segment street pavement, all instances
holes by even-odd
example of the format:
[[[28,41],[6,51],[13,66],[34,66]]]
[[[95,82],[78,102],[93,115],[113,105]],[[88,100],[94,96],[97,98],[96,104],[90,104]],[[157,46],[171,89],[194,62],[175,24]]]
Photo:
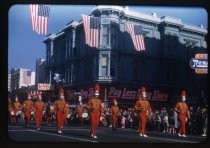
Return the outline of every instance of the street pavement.
[[[24,121],[20,121],[16,124],[12,123],[8,125],[8,134],[10,142],[48,142],[52,143],[56,142],[83,143],[138,143],[193,143],[202,143],[206,141],[206,137],[203,137],[199,135],[189,135],[185,138],[183,137],[179,137],[175,134],[159,132],[155,131],[148,131],[147,133],[148,137],[140,137],[135,129],[129,128],[119,128],[115,131],[112,130],[112,128],[99,126],[97,129],[97,133],[98,139],[93,139],[90,135],[90,125],[82,125],[80,126],[76,124],[69,124],[64,126],[62,134],[58,134],[56,130],[56,124],[54,123],[49,126],[44,123],[41,125],[41,129],[38,131],[35,127],[35,122],[31,122],[30,127],[24,127]]]

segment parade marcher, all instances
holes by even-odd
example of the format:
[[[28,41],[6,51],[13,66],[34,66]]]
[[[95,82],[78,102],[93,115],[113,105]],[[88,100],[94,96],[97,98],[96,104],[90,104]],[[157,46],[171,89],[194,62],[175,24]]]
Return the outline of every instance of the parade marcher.
[[[82,100],[81,102],[80,100],[79,105],[77,105],[76,110],[77,117],[79,125],[82,125],[83,121],[83,119],[82,115],[84,111],[84,108],[82,104]]]
[[[177,102],[177,104],[175,106],[175,111],[176,111],[178,115],[178,119],[180,124],[178,134],[179,137],[186,137],[186,129],[185,131],[186,125],[186,120],[187,116],[189,118],[190,116],[188,106],[186,102],[185,103],[186,99],[186,93],[184,89],[181,94],[181,98],[182,96],[181,100],[182,100],[181,102]]]
[[[31,100],[31,96],[30,92],[28,92],[27,97],[27,99],[23,102],[22,107],[24,111],[24,116],[26,123],[26,127],[29,127],[31,119],[31,112],[32,112],[34,108],[34,104]]]
[[[64,123],[64,119],[63,116],[65,115],[63,115],[65,111],[66,105],[65,99],[64,96],[64,90],[61,88],[59,91],[59,99],[54,102],[54,103],[56,118],[57,122],[56,120],[57,126],[57,132],[60,134],[62,134],[62,130],[61,129]]]
[[[117,123],[118,121],[118,116],[120,116],[120,110],[118,106],[117,107],[117,103],[116,98],[113,98],[112,103],[113,101],[113,104],[111,108],[110,107],[110,111],[112,116],[112,130],[116,130]]]
[[[99,98],[99,94],[100,86],[99,84],[95,84],[94,91],[95,89],[95,93],[93,98],[89,99],[88,103],[87,104],[87,109],[88,109],[90,113],[91,127],[91,135],[94,139],[99,137],[96,136],[96,130],[99,124],[99,117],[100,115],[103,111],[103,109],[101,101]]]
[[[204,121],[203,126],[203,132],[201,136],[202,136],[206,137],[207,135],[208,121],[208,106],[207,106],[202,109],[202,113],[203,123]]]
[[[173,110],[174,124],[175,133],[178,133],[179,124],[180,124],[178,120],[178,113],[174,110]]]
[[[37,102],[36,100],[34,107],[35,111],[35,115],[36,125],[37,130],[40,130],[40,128],[42,121],[43,116],[43,112],[45,109],[45,104],[42,100],[42,96],[40,92],[38,92],[37,98]]]
[[[141,88],[141,96],[139,96],[139,98],[136,102],[134,108],[138,115],[139,123],[138,131],[140,136],[147,137],[148,137],[145,133],[146,128],[147,116],[149,116],[150,112],[151,114],[151,109],[150,104],[146,99],[146,89],[143,85]]]
[[[12,106],[12,102],[10,97],[8,97],[8,123],[11,123],[11,118]]]
[[[13,118],[15,123],[17,123],[18,119],[18,114],[17,113],[21,111],[22,107],[22,106],[18,99],[18,97],[16,94],[15,99],[15,100],[13,104],[13,110],[14,114]]]
[[[46,118],[47,122],[47,125],[50,126],[53,118],[54,111],[54,107],[51,101],[50,102],[50,98],[47,104],[45,115],[46,113],[46,116],[47,120]]]
[[[163,132],[168,132],[169,124],[168,118],[168,114],[166,108],[162,108],[162,112],[160,116],[161,116],[162,124],[163,128]]]
[[[174,123],[175,125],[174,118],[174,109],[172,108],[170,108],[169,113],[169,131],[167,132],[172,133],[176,133]]]

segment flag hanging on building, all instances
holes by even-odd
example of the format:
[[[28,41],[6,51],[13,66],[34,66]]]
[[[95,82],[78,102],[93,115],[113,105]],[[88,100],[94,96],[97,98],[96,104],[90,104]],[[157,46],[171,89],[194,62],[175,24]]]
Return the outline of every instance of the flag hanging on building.
[[[100,18],[96,17],[86,16],[88,15],[82,15],[83,24],[84,28],[85,36],[85,40],[86,44],[90,45],[88,46],[99,48],[100,36],[100,26],[101,22]]]
[[[37,4],[30,4],[30,11],[32,26],[33,31],[34,31],[39,34],[47,34],[48,32],[48,21],[50,9],[50,6],[49,5]]]
[[[134,46],[134,48],[138,51],[145,50],[145,46],[143,33],[142,28],[141,26],[132,24],[127,24],[126,22],[126,24],[128,31],[128,32],[131,36]]]

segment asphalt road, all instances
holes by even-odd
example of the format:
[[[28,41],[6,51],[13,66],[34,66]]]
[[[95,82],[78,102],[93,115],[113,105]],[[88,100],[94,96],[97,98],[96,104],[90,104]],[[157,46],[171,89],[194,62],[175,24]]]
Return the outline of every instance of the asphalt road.
[[[72,124],[64,126],[62,134],[57,134],[56,127],[55,123],[49,126],[43,123],[39,131],[35,128],[35,124],[36,123],[32,122],[30,127],[26,128],[23,121],[21,121],[17,124],[8,124],[8,137],[11,142],[45,142],[52,143],[56,142],[81,143],[138,143],[191,143],[200,143],[205,142],[206,138],[198,135],[189,135],[185,138],[179,137],[175,134],[158,132],[154,131],[148,131],[147,133],[148,137],[140,137],[135,129],[127,128],[118,128],[115,132],[109,127],[103,127],[101,126],[97,128],[97,133],[98,139],[93,139],[90,135],[90,125],[84,125],[80,126],[75,124]]]

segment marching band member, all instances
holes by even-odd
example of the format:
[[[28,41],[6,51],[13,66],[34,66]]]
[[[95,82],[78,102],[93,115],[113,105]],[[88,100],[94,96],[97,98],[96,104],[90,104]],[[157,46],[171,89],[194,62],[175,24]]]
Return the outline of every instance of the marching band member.
[[[54,107],[50,100],[50,98],[47,104],[46,111],[47,112],[45,112],[47,117],[46,121],[47,119],[47,123],[50,127],[50,123],[51,124],[54,112]]]
[[[147,117],[151,112],[151,108],[149,103],[146,99],[146,89],[143,85],[143,87],[141,87],[141,96],[139,96],[139,100],[136,101],[134,108],[138,115],[139,123],[138,131],[140,136],[147,137],[148,137],[145,133],[146,127]]]
[[[38,92],[37,97],[37,101],[35,103],[34,107],[35,111],[35,115],[36,125],[37,130],[40,130],[40,128],[42,121],[43,115],[43,111],[44,111],[46,107],[45,108],[45,104],[42,100],[42,96],[40,92]]]
[[[57,122],[56,120],[57,126],[57,132],[60,134],[62,134],[61,126],[62,127],[64,123],[63,115],[64,117],[63,113],[64,114],[66,106],[66,104],[64,96],[64,90],[61,88],[59,91],[59,96],[58,101],[57,99],[54,103],[56,118]]]
[[[115,130],[116,130],[117,120],[118,122],[118,116],[120,115],[120,111],[118,105],[117,107],[117,102],[115,98],[113,98],[112,103],[113,101],[113,105],[110,109],[110,110],[112,117],[112,129]]]
[[[33,110],[34,104],[31,100],[31,96],[30,92],[28,92],[27,99],[23,102],[22,107],[24,110],[26,125],[26,127],[29,127],[30,122],[31,118],[31,113]]]
[[[11,123],[11,118],[12,104],[11,99],[12,98],[8,97],[8,123]]]
[[[185,90],[182,90],[181,97],[182,95],[181,101],[182,99],[181,103],[180,101],[176,103],[175,107],[175,111],[176,111],[178,115],[178,119],[180,123],[180,125],[178,135],[179,137],[183,136],[181,137],[186,137],[186,133],[185,129],[186,125],[186,119],[187,117],[190,118],[190,115],[188,106],[185,101],[186,101],[186,94]]]
[[[21,110],[22,108],[22,106],[18,99],[18,97],[16,94],[15,98],[15,102],[13,104],[13,108],[14,114],[13,119],[14,117],[14,122],[17,123],[18,119],[17,112]]]
[[[88,103],[87,104],[87,109],[88,109],[90,113],[91,127],[91,135],[94,139],[99,137],[96,136],[96,130],[99,124],[99,117],[100,115],[103,111],[103,109],[101,101],[99,98],[99,94],[100,86],[99,84],[95,84],[94,91],[95,89],[95,94],[94,94],[95,96],[93,98],[89,99]]]
[[[76,111],[79,124],[80,125],[82,125],[83,117],[82,116],[84,109],[82,105],[82,101],[80,101],[79,104],[78,106],[77,104]]]

